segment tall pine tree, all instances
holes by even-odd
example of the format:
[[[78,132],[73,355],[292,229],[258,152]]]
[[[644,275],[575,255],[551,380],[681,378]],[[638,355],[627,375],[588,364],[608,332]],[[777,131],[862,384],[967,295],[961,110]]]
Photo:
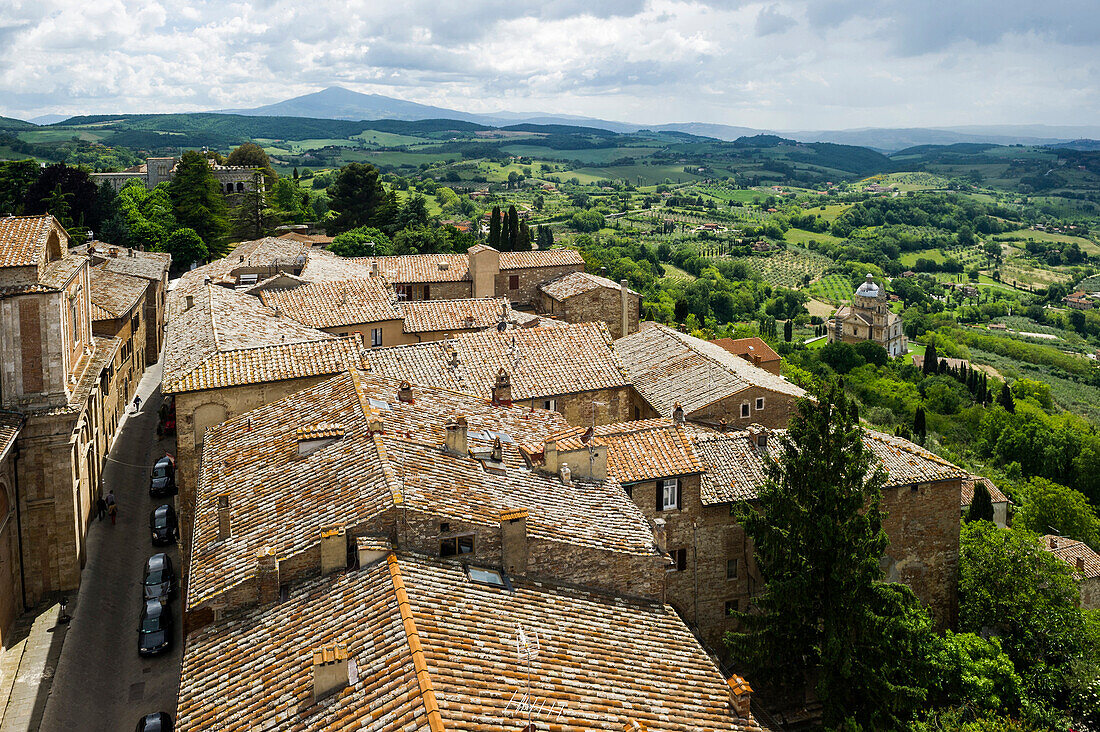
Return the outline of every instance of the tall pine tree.
[[[1013,396],[1007,382],[1004,382],[997,401],[1007,411],[1011,413],[1015,413],[1015,405]]]
[[[994,509],[989,491],[983,480],[974,480],[974,491],[972,501],[966,516],[966,521],[983,520],[992,522],[994,519]]]
[[[520,234],[518,214],[514,205],[510,205],[507,214],[507,249],[510,251],[518,251],[520,248]]]
[[[220,186],[206,158],[198,151],[189,151],[184,153],[176,168],[175,176],[169,186],[169,192],[175,217],[180,228],[189,228],[195,231],[204,243],[210,255],[217,257],[226,254],[226,237],[229,230],[228,208]]]
[[[915,414],[913,432],[916,437],[923,443],[926,437],[926,416],[923,407],[917,407]]]
[[[745,668],[764,694],[778,699],[799,698],[810,684],[823,706],[824,725],[831,728],[850,720],[866,729],[900,729],[923,699],[924,690],[917,682],[931,623],[912,591],[903,585],[885,582],[881,559],[890,541],[882,527],[881,497],[886,476],[881,467],[874,467],[851,403],[840,387],[834,385],[816,401],[802,398],[785,436],[780,437],[775,459],[767,461],[765,483],[759,488],[756,503],[737,505],[735,515],[753,541],[755,558],[764,582],[764,592],[756,599],[757,612],[736,613],[743,629],[726,637],[736,663]]]
[[[501,232],[502,228],[501,213],[499,206],[494,206],[492,210],[490,218],[488,240],[487,245],[499,250],[502,249],[501,242]]]
[[[926,348],[922,368],[923,375],[933,375],[937,373],[939,365],[936,349],[934,344],[930,343]]]

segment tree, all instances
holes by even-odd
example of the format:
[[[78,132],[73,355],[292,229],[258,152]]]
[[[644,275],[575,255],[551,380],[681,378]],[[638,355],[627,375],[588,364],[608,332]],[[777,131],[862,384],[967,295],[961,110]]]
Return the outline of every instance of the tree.
[[[529,226],[526,221],[521,221],[519,229],[519,244],[516,251],[526,251],[532,249],[534,244],[533,236]]]
[[[793,320],[786,320],[784,326],[784,338],[785,342],[789,343],[792,341],[793,333]]]
[[[829,366],[838,373],[844,374],[866,363],[852,345],[841,341],[835,341],[820,348],[819,357],[821,361]]]
[[[552,229],[548,225],[538,224],[536,231],[536,248],[541,249],[548,249],[554,247],[554,241]]]
[[[394,195],[384,189],[378,172],[373,166],[363,163],[350,163],[340,169],[332,185],[326,190],[330,200],[329,205],[336,214],[334,222],[334,230],[338,233],[362,226],[371,226],[385,230],[393,221],[397,205]]]
[[[786,435],[779,438],[778,456],[765,464],[766,479],[754,505],[740,504],[733,511],[754,545],[754,556],[765,584],[754,613],[736,613],[744,628],[726,637],[735,660],[748,669],[754,682],[784,695],[797,695],[815,679],[826,727],[846,722],[872,729],[901,727],[925,694],[915,682],[925,655],[931,625],[927,614],[908,587],[885,582],[880,560],[889,542],[882,528],[881,496],[886,477],[881,467],[874,467],[851,403],[840,388],[834,386],[815,400],[801,399]]]
[[[922,373],[926,375],[937,373],[939,364],[936,349],[934,343],[930,343],[926,348],[922,368]]]
[[[1100,520],[1084,494],[1072,488],[1064,486],[1041,477],[1031,477],[1024,492],[1023,504],[1015,515],[1013,525],[1040,534],[1058,534],[1082,541],[1094,548],[1100,547]]]
[[[81,239],[87,228],[98,229],[101,222],[96,216],[99,190],[85,169],[58,163],[42,169],[34,183],[27,189],[24,199],[24,212],[28,214],[52,213],[70,233]]]
[[[980,480],[974,480],[974,492],[971,504],[966,516],[966,522],[980,520],[992,522],[994,519],[994,509],[989,491],[984,482]]]
[[[328,249],[342,257],[380,256],[392,254],[392,247],[390,239],[378,229],[373,227],[360,227],[337,235]]]
[[[507,227],[506,246],[509,251],[517,251],[521,248],[519,239],[520,235],[518,214],[514,205],[510,205],[507,214]],[[530,247],[524,247],[525,249]]]
[[[199,236],[192,228],[179,228],[172,232],[159,250],[171,254],[173,266],[185,270],[190,268],[191,264],[204,261],[208,255],[207,248]]]
[[[488,241],[488,246],[499,250],[502,249],[502,229],[501,212],[499,206],[494,206],[491,213],[490,218]]]
[[[868,363],[877,366],[885,366],[889,359],[889,355],[881,345],[872,341],[860,341],[853,345],[855,352]]]
[[[267,186],[273,183],[279,178],[271,166],[269,157],[262,147],[252,142],[246,142],[231,151],[226,161],[227,165],[253,168],[262,171]]]
[[[226,252],[225,241],[229,228],[227,204],[221,192],[221,188],[208,162],[198,151],[188,151],[183,154],[176,168],[176,174],[168,188],[175,218],[180,227],[193,229],[205,245],[210,255],[221,256]]]
[[[1015,402],[1007,382],[1003,383],[997,401],[1004,409],[1010,413],[1015,413]]]
[[[917,407],[914,417],[914,421],[913,434],[923,443],[926,438],[926,417],[924,409],[921,407]]]
[[[0,215],[7,214],[22,214],[27,192],[38,179],[41,169],[37,161],[33,159],[0,162]]]
[[[233,209],[231,234],[234,239],[238,241],[259,239],[272,233],[281,222],[278,212],[267,204],[266,196],[261,187],[257,185],[240,195],[238,206]],[[258,173],[257,178],[261,177]]]

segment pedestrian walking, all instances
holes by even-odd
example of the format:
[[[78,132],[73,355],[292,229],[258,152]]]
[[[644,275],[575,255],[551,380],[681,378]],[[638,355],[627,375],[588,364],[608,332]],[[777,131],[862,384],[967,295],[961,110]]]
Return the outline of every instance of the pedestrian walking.
[[[108,511],[108,507],[106,501],[101,494],[98,499],[96,504],[97,508],[98,518],[101,522],[104,519]]]
[[[135,395],[133,403],[135,412],[140,412],[141,399],[139,395]]]
[[[116,522],[117,510],[117,503],[112,489],[108,494],[105,500],[107,511],[110,516],[113,526]]]

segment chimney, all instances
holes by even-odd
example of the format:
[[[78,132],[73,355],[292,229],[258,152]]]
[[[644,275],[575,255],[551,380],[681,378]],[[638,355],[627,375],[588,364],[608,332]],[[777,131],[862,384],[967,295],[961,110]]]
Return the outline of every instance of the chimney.
[[[527,568],[528,553],[527,534],[527,527],[528,509],[523,508],[501,512],[501,518],[502,565],[506,572],[515,575],[525,575]]]
[[[719,419],[718,428],[720,433],[724,433],[728,431],[728,422],[724,417]]]
[[[264,546],[256,552],[257,568],[256,574],[257,588],[257,600],[259,604],[268,604],[276,601],[279,597],[280,583],[279,568],[275,548],[271,546]]]
[[[571,485],[571,472],[567,463],[562,463],[559,470],[560,478],[563,485]]]
[[[491,461],[497,463],[503,462],[503,451],[502,442],[498,436],[494,441],[491,453]]]
[[[384,433],[384,423],[380,416],[372,416],[369,420],[368,426],[370,434],[377,434]]]
[[[748,426],[747,430],[754,445],[760,449],[765,449],[767,446],[768,433],[765,427],[757,423],[753,423]]]
[[[193,295],[185,295],[185,311],[190,310],[194,305],[194,299]]]
[[[552,439],[549,439],[544,442],[544,465],[546,470],[551,473],[555,473],[559,470],[558,453],[556,441]]]
[[[374,277],[378,277],[380,273],[379,265],[377,260],[372,260],[371,267],[371,275]]]
[[[313,650],[313,697],[315,702],[325,698],[340,691],[349,685],[348,662],[348,654],[347,645],[343,643],[334,643]]]
[[[1077,556],[1076,559],[1075,565],[1077,573],[1083,575],[1085,571],[1085,564],[1083,556]]]
[[[1053,550],[1058,548],[1058,543],[1057,538],[1052,536],[1049,540],[1049,547]]]
[[[684,410],[681,404],[678,401],[674,406],[672,417],[675,426],[684,426],[685,422],[685,415]]]
[[[361,569],[385,557],[392,549],[389,539],[384,537],[356,537],[356,544],[358,565]]]
[[[465,416],[459,416],[445,424],[446,436],[445,451],[450,454],[463,457],[468,456],[468,440],[467,442],[468,424]]]
[[[399,401],[410,404],[414,403],[413,391],[410,382],[404,380],[400,383],[397,396]]]
[[[337,570],[347,568],[347,546],[346,529],[344,524],[334,524],[320,528],[320,534],[321,574],[327,575]]]
[[[730,702],[733,713],[739,718],[746,719],[750,717],[751,696],[752,690],[747,681],[738,675],[732,675],[728,681],[730,689]]]
[[[509,375],[502,366],[498,372],[495,383],[492,390],[492,403],[495,405],[511,406],[512,402],[511,387]]]
[[[655,518],[654,523],[653,534],[655,543],[658,549],[663,555],[667,550],[667,532],[665,519],[661,518]]]
[[[630,315],[630,302],[628,280],[623,278],[620,282],[621,304],[621,336],[624,337],[632,333],[629,329]]]
[[[110,247],[108,251],[109,256],[112,258],[117,258],[118,254],[118,250],[117,247]]]
[[[222,494],[217,497],[218,533],[217,541],[224,541],[230,537],[231,533],[229,507],[229,494]]]

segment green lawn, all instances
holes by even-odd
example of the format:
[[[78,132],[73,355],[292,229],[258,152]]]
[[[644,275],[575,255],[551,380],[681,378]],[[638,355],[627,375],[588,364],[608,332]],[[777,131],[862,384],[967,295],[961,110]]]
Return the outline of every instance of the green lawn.
[[[790,227],[784,235],[785,240],[792,243],[802,245],[806,245],[812,240],[819,242],[836,244],[845,241],[828,233],[810,232]]]

